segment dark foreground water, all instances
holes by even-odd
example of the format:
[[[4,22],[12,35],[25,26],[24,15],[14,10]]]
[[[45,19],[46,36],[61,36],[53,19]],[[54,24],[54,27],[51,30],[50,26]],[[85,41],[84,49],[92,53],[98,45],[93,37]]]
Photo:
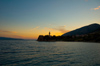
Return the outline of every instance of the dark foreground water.
[[[0,40],[0,66],[100,66],[100,43],[95,43],[79,42],[40,42],[29,40]]]

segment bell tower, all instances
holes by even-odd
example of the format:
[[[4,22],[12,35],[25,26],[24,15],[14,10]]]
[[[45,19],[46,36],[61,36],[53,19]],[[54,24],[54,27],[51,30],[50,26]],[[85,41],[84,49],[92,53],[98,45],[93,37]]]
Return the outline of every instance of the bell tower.
[[[51,33],[50,32],[49,30],[49,37]]]

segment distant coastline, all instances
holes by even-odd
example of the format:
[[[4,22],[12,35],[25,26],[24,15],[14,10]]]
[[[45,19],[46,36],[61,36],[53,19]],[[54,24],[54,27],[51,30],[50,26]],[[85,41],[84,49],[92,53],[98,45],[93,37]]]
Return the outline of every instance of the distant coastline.
[[[23,40],[25,39],[14,38],[4,37],[0,37],[0,40]]]

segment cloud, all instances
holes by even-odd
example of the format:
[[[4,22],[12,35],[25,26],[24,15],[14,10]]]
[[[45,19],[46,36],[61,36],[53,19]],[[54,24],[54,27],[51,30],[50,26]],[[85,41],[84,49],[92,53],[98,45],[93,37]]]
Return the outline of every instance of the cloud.
[[[33,28],[33,30],[39,28],[41,26],[36,26],[38,27]]]
[[[12,31],[0,30],[0,32],[7,33],[16,33],[18,32]]]
[[[12,37],[19,38],[25,38],[25,36],[23,35],[12,35]]]
[[[32,31],[39,28],[41,26],[38,26],[32,29],[29,30]]]
[[[45,29],[50,30],[56,30],[62,32],[60,33],[65,33],[70,31],[65,29],[66,26],[64,25],[65,26],[60,26],[53,28],[49,28],[45,27]]]
[[[70,31],[65,29],[66,26],[64,25],[65,26],[60,26],[52,29],[57,30],[63,33],[69,32]]]
[[[100,6],[99,6],[96,8],[93,9],[96,10],[100,9]]]
[[[21,38],[26,36],[20,35],[12,35],[15,37],[21,37]]]
[[[44,29],[51,30],[55,30],[53,28],[49,28],[45,27]]]

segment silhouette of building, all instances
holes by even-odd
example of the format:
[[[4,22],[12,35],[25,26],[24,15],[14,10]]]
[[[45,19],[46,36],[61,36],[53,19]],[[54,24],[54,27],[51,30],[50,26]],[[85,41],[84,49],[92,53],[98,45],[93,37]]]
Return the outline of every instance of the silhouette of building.
[[[50,38],[50,34],[51,34],[49,31],[49,36]]]

